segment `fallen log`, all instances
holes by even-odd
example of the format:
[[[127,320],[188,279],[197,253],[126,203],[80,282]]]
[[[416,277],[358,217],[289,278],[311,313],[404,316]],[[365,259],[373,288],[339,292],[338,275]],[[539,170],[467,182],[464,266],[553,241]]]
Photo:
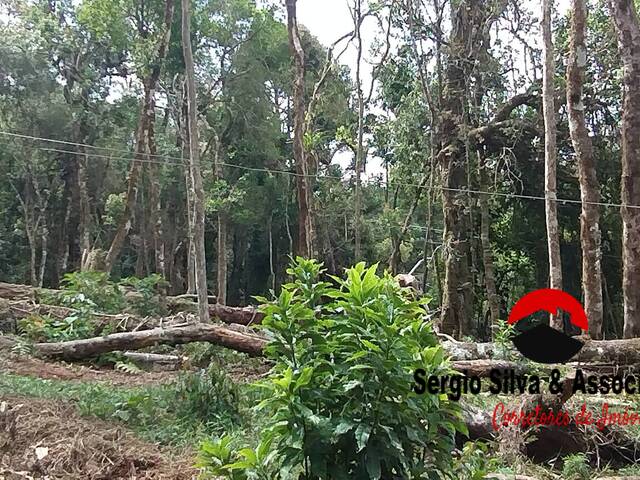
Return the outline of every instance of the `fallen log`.
[[[640,364],[640,337],[631,339],[601,340],[587,340],[579,353],[573,358],[572,362],[588,363],[593,362],[627,365]],[[469,360],[490,359],[496,356],[496,344],[490,343],[459,342],[449,338],[442,342],[442,346],[450,355],[453,360]]]
[[[96,325],[94,335],[101,335],[104,331],[121,332],[162,327],[169,327],[180,324],[184,324],[187,317],[184,313],[190,310],[185,308],[168,317],[141,317],[137,315],[127,313],[117,314],[93,313],[92,317]],[[3,301],[0,305],[0,331],[7,333],[15,333],[17,321],[31,315],[49,316],[58,319],[63,319],[78,313],[78,311],[68,307],[34,303],[28,300],[19,300],[17,301]],[[259,324],[264,316],[253,307],[231,307],[216,304],[209,306],[211,317],[219,319],[222,323],[245,325]],[[189,301],[192,306],[197,305]]]
[[[187,362],[188,358],[183,356],[135,352],[124,352],[122,355],[128,360],[137,365],[154,370],[178,370]]]
[[[175,345],[194,342],[209,342],[254,356],[260,356],[267,341],[262,337],[253,334],[240,332],[220,325],[196,324],[183,327],[166,328],[158,328],[133,332],[122,332],[100,337],[56,343],[37,343],[33,346],[37,353],[44,356],[68,360],[78,360],[113,351],[137,350],[160,344]]]

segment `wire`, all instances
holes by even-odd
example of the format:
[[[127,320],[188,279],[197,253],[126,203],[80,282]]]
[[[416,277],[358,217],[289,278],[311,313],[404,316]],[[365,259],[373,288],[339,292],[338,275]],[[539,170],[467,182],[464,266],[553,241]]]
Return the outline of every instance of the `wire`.
[[[583,201],[578,199],[556,198],[544,195],[530,195],[514,193],[457,188],[438,186],[441,190],[465,194],[493,196],[541,201],[553,200],[561,205],[572,204],[580,205],[585,204],[608,208],[621,208],[640,209],[640,205],[629,205],[620,203]],[[166,161],[154,160],[147,158],[141,158],[106,155],[87,152],[79,153],[87,157],[115,160],[124,160],[150,164],[188,166],[192,165],[188,157],[184,158],[166,155],[145,153],[143,157],[150,157],[162,159]],[[298,177],[314,178],[320,180],[343,180],[343,176],[331,175],[301,174],[293,171],[255,167],[220,162],[221,165],[231,168],[248,171],[283,174]],[[12,132],[0,131],[0,135],[37,141],[47,142],[119,153],[127,153],[131,155],[130,151],[122,150],[106,147],[101,147],[80,143],[14,133]],[[378,179],[381,184],[389,186],[399,186],[415,188],[425,188],[424,185]],[[35,146],[39,150],[63,153],[78,154],[78,151]],[[171,162],[165,160],[178,160]]]

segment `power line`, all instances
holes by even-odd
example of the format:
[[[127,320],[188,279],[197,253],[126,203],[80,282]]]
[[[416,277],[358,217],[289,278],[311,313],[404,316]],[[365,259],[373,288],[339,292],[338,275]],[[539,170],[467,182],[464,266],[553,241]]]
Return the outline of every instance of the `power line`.
[[[640,205],[628,205],[619,203],[584,201],[576,199],[554,198],[544,195],[532,195],[513,193],[456,188],[437,186],[436,188],[446,191],[467,194],[492,196],[540,201],[553,200],[562,206],[568,204],[573,204],[577,205],[586,204],[607,208],[623,208],[640,209]],[[145,153],[143,157],[150,157],[162,159],[166,161],[154,160],[147,158],[139,158],[108,155],[44,147],[35,147],[39,150],[83,155],[87,157],[114,160],[124,160],[150,164],[186,166],[191,166],[190,159],[166,155]],[[282,174],[297,177],[313,178],[319,180],[344,180],[343,176],[331,175],[303,174],[286,170],[256,167],[220,162],[224,166],[247,171]],[[37,141],[47,142],[119,153],[126,153],[131,155],[130,151],[116,149],[108,147],[101,147],[80,143],[14,133],[12,132],[0,131],[0,135]],[[387,186],[399,186],[415,188],[425,188],[425,185],[379,179],[380,183]],[[165,160],[178,160],[173,162]]]

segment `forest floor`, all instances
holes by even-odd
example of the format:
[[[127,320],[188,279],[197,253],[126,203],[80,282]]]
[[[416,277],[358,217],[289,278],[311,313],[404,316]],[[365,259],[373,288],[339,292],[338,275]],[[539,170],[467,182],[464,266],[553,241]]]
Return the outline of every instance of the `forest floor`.
[[[208,429],[199,425],[185,424],[184,418],[174,412],[171,404],[180,401],[175,395],[175,387],[184,372],[166,371],[117,371],[111,366],[101,367],[46,361],[29,356],[0,352],[0,480],[51,479],[196,479],[199,471],[195,466],[199,441],[208,436]],[[265,372],[267,367],[244,361],[240,355],[226,358],[225,369],[236,385],[254,381]]]
[[[114,365],[78,364],[47,361],[27,355],[0,351],[0,480],[49,479],[53,480],[160,479],[194,479],[198,477],[197,458],[199,445],[204,440],[230,432],[248,440],[256,435],[259,421],[246,413],[255,402],[250,384],[264,376],[270,366],[263,361],[225,350],[200,344],[194,349],[174,352],[189,356],[194,363],[187,363],[181,371],[156,371],[114,369]],[[629,463],[625,469],[616,471],[604,460],[597,469],[589,468],[584,457],[576,456],[533,462],[511,448],[525,440],[500,437],[487,445],[489,471],[510,475],[515,473],[539,480],[606,478],[616,475],[637,479],[640,469]],[[497,401],[507,401],[508,397],[479,395],[466,399],[483,410],[491,411]],[[576,411],[582,402],[589,401],[597,411],[601,399],[576,395],[566,406]],[[229,403],[220,402],[231,391],[230,400],[238,404],[237,417],[226,417]],[[616,406],[636,406],[631,398]],[[200,374],[202,365],[209,365],[206,376]],[[209,383],[200,383],[203,378],[215,380]],[[640,436],[640,428],[632,436]]]

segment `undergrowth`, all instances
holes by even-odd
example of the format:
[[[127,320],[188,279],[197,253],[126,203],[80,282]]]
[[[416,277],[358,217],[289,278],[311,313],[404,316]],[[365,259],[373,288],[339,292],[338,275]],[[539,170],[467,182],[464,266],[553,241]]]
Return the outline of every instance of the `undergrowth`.
[[[105,383],[52,380],[0,373],[0,395],[24,396],[68,401],[75,405],[81,415],[96,417],[105,420],[123,423],[141,437],[152,442],[167,445],[191,445],[205,438],[230,431],[241,430],[247,422],[248,396],[243,392],[246,387],[234,385],[223,373],[211,368],[197,373],[183,374],[175,384],[132,387],[119,387]]]

